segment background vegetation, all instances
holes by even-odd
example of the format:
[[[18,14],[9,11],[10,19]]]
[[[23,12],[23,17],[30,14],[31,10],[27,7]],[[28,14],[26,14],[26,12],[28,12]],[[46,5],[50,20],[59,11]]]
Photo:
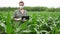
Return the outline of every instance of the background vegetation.
[[[28,11],[43,11],[54,12],[60,12],[60,8],[53,8],[41,7],[26,7],[24,8]],[[0,8],[0,11],[5,11],[10,10],[8,11],[13,11],[19,8],[17,7],[2,7],[4,8]]]

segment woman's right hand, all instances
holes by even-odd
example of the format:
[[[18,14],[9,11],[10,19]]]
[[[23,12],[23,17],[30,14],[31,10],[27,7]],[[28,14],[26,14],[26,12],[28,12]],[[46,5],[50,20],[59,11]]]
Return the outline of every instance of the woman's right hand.
[[[14,20],[18,21],[22,19],[20,18],[14,18]]]

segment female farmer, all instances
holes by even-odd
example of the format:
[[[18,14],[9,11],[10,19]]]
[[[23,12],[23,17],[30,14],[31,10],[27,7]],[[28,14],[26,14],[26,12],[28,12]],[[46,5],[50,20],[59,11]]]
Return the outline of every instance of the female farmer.
[[[25,18],[22,20],[21,20],[22,18],[22,16],[27,16],[27,12],[24,8],[24,3],[25,2],[21,1],[19,2],[19,6],[20,6],[18,10],[15,10],[13,18],[13,20],[18,21],[20,20],[23,21],[23,22],[26,21]]]

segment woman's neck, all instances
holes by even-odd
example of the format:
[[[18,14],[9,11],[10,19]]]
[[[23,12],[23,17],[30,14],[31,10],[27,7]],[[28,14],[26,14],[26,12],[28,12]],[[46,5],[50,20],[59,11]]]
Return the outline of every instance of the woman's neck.
[[[24,9],[20,10],[21,13],[23,14],[24,13]]]

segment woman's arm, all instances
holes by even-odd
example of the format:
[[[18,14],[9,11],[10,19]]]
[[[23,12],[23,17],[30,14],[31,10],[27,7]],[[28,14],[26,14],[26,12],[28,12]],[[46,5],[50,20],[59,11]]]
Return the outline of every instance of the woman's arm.
[[[13,18],[13,20],[17,20],[17,21],[22,19],[20,18]]]
[[[13,20],[21,20],[21,18],[17,18],[17,10],[16,10],[13,15]]]

